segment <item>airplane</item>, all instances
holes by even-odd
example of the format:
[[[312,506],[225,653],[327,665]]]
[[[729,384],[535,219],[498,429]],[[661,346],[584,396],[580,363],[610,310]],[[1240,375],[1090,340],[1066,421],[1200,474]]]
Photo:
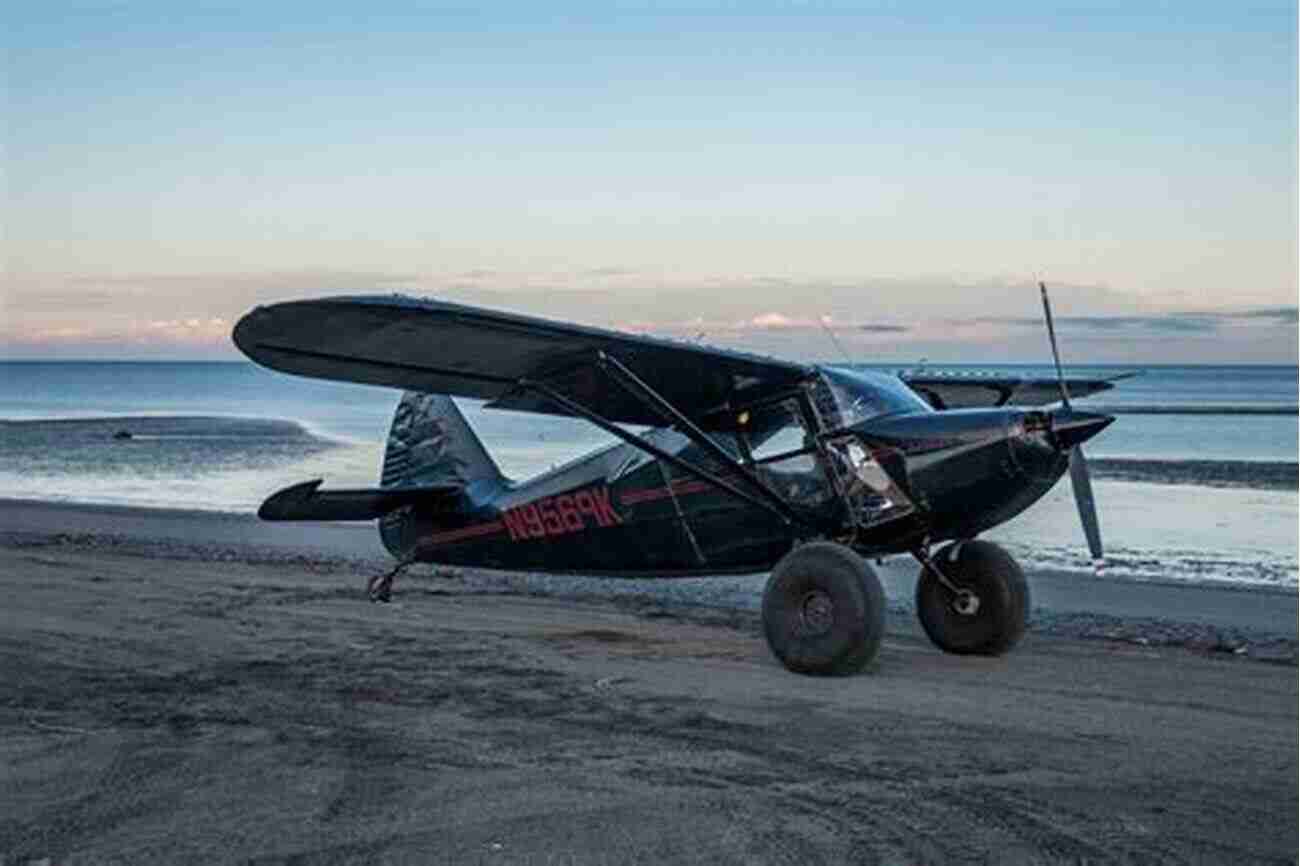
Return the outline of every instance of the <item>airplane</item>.
[[[332,297],[259,306],[240,319],[231,336],[240,350],[260,365],[295,375],[404,389],[393,418],[377,488],[330,490],[318,479],[287,487],[264,500],[258,515],[268,521],[373,520],[398,566],[368,583],[371,600],[389,600],[394,577],[411,562],[603,576],[669,577],[770,572],[762,602],[763,631],[771,651],[788,670],[807,674],[851,674],[874,659],[884,631],[884,593],[869,560],[908,553],[920,563],[915,608],[932,643],[949,653],[996,655],[1011,649],[1023,635],[1031,599],[1022,569],[1002,547],[978,537],[1038,501],[1069,470],[1092,558],[1099,566],[1103,552],[1083,444],[1115,419],[1074,408],[1070,399],[1111,388],[1114,380],[1064,378],[1046,288],[1040,285],[1057,380],[883,373],[839,365],[806,364],[398,294]],[[586,419],[620,441],[521,483],[504,476],[451,398],[487,400],[487,407]]]

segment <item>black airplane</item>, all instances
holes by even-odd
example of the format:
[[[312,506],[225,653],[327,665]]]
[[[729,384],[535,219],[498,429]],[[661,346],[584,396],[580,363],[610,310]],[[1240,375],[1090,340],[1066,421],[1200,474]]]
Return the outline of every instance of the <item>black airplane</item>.
[[[1068,399],[1113,387],[1110,381],[1063,378],[1046,293],[1041,293],[1057,369],[1057,380],[881,373],[835,365],[810,365],[400,295],[338,297],[259,306],[237,322],[232,339],[247,356],[268,368],[304,376],[406,389],[395,412],[377,489],[327,490],[316,479],[276,492],[258,510],[264,520],[374,520],[398,568],[370,582],[371,599],[387,600],[394,575],[411,562],[592,575],[654,577],[770,572],[762,607],[765,635],[774,654],[791,671],[820,674],[857,672],[876,655],[884,626],[885,598],[868,558],[908,552],[922,564],[916,590],[917,612],[927,635],[946,652],[997,655],[1014,646],[1024,632],[1030,593],[1020,567],[1004,549],[977,537],[1038,501],[1069,469],[1093,560],[1100,564],[1102,549],[1086,463],[1079,446],[1113,421],[1110,416],[1075,410]],[[504,477],[450,397],[488,400],[488,407],[583,418],[622,440],[522,483]]]

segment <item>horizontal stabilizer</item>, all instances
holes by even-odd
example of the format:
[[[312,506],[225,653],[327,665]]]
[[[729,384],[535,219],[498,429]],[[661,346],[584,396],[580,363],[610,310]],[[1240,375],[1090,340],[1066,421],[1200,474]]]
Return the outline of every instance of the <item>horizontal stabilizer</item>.
[[[269,521],[302,521],[325,520],[329,521],[370,520],[376,519],[404,505],[451,500],[460,493],[463,487],[450,485],[369,489],[318,490],[323,479],[316,479],[291,486],[275,493],[263,502],[258,512],[259,518]]]
[[[1030,378],[970,372],[954,374],[901,374],[902,381],[938,410],[966,408],[989,408],[1007,405],[1036,406],[1058,402],[1061,398],[1061,384],[1056,378]],[[1132,374],[1127,374],[1107,379],[1068,378],[1065,382],[1071,397],[1080,398],[1113,388],[1115,382]]]

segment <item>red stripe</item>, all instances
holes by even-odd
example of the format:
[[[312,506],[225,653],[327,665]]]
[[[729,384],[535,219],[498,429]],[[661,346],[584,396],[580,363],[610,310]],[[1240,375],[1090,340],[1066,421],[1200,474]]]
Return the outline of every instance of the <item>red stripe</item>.
[[[659,500],[675,494],[680,496],[708,491],[714,486],[701,480],[674,480],[670,491],[668,487],[649,488],[640,490],[629,491],[620,495],[620,502],[624,505],[630,505]]]
[[[503,530],[504,524],[499,520],[490,522],[431,534],[425,537],[424,541],[428,543],[446,543],[468,538],[495,533]]]
[[[671,494],[684,495],[704,492],[711,489],[712,485],[703,481],[691,479],[680,479],[673,482],[671,493],[668,487],[650,488],[626,492],[620,495],[620,501],[624,506],[668,498]],[[423,539],[424,543],[431,544],[448,543],[495,533],[503,531],[505,527],[502,521],[492,521],[487,523],[473,525],[431,534]]]
[[[667,498],[669,492],[667,488],[655,488],[638,491],[630,491],[621,495],[620,500],[622,504],[627,505],[642,503]]]

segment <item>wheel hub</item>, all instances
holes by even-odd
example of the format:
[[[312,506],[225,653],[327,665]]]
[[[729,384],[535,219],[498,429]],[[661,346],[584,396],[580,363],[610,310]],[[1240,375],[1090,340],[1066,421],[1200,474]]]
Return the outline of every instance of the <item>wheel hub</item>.
[[[955,595],[951,604],[953,611],[964,616],[973,616],[977,614],[980,608],[980,598],[974,593],[967,589],[961,589]]]
[[[834,619],[833,602],[828,594],[819,590],[815,590],[806,594],[799,605],[799,615],[801,631],[805,634],[813,635],[822,634],[830,630]]]

